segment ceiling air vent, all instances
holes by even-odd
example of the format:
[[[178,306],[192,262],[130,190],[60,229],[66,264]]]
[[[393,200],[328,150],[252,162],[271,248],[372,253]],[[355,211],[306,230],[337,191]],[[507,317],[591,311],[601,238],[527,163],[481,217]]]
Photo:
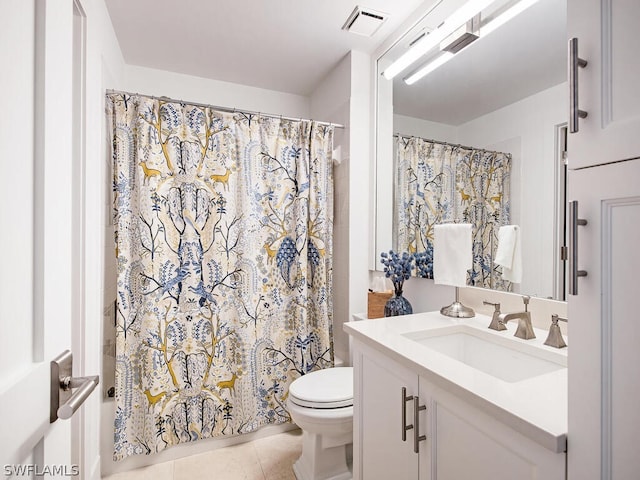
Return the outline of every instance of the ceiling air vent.
[[[388,17],[387,14],[376,11],[370,9],[366,9],[356,6],[341,29],[360,35],[370,37],[375,33]]]

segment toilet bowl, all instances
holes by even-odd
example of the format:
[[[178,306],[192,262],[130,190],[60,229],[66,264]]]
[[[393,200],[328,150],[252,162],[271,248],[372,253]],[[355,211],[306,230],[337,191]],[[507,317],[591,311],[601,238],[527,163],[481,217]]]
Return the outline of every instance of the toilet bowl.
[[[287,406],[293,420],[303,432],[302,456],[294,463],[293,470],[298,480],[350,480],[352,476],[347,463],[347,446],[353,443],[353,367],[336,367],[310,373],[297,379],[290,384]]]

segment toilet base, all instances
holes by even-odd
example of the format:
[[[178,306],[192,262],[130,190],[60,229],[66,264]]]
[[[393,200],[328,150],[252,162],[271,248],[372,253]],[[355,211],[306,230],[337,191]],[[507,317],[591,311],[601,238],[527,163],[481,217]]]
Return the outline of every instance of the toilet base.
[[[294,473],[297,480],[352,480],[352,474],[348,467],[347,460],[347,445],[344,443],[340,445],[335,445],[335,442],[328,441],[325,437],[325,445],[323,445],[323,437],[303,431],[303,445],[301,457],[294,463],[293,468]],[[332,442],[333,446],[327,444]]]

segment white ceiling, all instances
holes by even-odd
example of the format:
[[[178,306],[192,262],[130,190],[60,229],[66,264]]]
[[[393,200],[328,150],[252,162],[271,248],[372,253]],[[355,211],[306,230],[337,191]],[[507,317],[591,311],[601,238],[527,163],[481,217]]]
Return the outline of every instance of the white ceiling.
[[[132,64],[279,91],[309,96],[317,85],[351,49],[371,53],[388,36],[418,7],[422,0],[338,0],[105,0],[126,62]],[[389,18],[372,38],[360,36],[340,29],[357,4],[389,14]]]
[[[394,112],[409,116],[452,125],[459,125],[551,87],[566,81],[567,67],[566,0],[541,0],[485,38],[481,38],[460,52],[447,63],[412,86],[405,85],[402,79],[408,72],[404,72],[394,79]],[[406,42],[400,42],[395,49],[406,48]],[[396,58],[399,52],[389,52],[390,58]],[[409,34],[407,38],[415,38],[415,34]]]

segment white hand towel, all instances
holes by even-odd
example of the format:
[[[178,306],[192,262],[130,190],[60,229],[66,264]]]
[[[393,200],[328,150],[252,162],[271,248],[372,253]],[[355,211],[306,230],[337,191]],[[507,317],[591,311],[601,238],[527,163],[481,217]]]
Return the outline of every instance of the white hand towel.
[[[472,224],[442,224],[434,226],[434,256],[433,261],[434,283],[462,287],[467,286],[467,270],[471,269],[473,264],[472,247]]]
[[[502,266],[502,277],[506,280],[515,283],[521,283],[522,279],[522,264],[520,240],[520,228],[516,225],[507,225],[500,227],[498,234],[498,247],[496,251],[495,263]]]

